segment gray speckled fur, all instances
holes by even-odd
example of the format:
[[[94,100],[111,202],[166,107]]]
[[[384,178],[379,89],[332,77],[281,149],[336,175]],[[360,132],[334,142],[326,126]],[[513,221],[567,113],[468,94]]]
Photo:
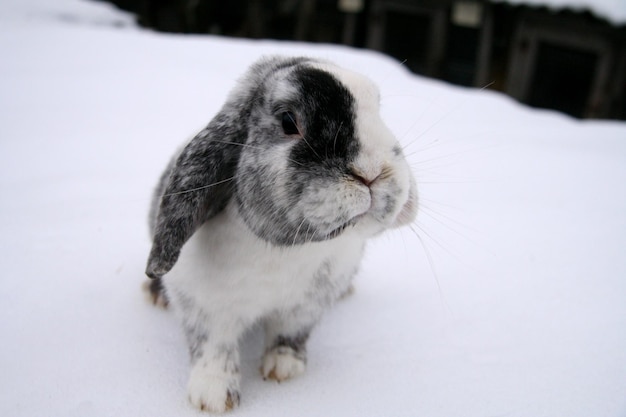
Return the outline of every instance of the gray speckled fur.
[[[178,258],[182,246],[200,225],[222,210],[232,196],[235,183],[251,179],[250,175],[263,174],[263,172],[249,173],[244,169],[235,181],[235,175],[242,149],[241,145],[250,137],[250,129],[254,123],[250,116],[263,100],[264,79],[278,70],[307,62],[307,58],[290,58],[281,60],[271,59],[263,60],[252,67],[217,116],[170,162],[157,185],[151,207],[149,224],[153,240],[153,244],[149,257],[146,273],[150,278],[160,278],[172,268]]]

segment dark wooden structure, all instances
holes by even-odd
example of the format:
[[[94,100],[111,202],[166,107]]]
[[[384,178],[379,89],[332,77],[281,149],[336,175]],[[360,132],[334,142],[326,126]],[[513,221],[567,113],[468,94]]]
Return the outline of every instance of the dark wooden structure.
[[[467,86],[484,87],[501,91],[524,103],[538,107],[555,109],[579,118],[605,118],[626,119],[626,26],[612,24],[587,12],[509,5],[506,1],[474,0],[152,0],[109,0],[122,8],[136,12],[141,24],[159,30],[192,33],[207,33],[256,38],[290,39],[314,42],[340,43],[378,50],[395,57],[416,73]]]
[[[595,17],[590,12],[554,11],[544,8],[533,8],[479,0],[371,0],[367,46],[390,54],[402,61],[412,70],[418,73],[463,85],[497,89],[531,106],[555,109],[576,117],[587,118],[611,118],[626,119],[625,99],[626,81],[626,30]]]

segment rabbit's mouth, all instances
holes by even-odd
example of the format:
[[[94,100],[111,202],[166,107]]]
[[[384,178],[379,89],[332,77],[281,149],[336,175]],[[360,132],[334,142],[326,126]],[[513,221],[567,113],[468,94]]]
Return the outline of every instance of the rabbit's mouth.
[[[334,239],[343,233],[345,229],[353,224],[354,224],[352,220],[343,224],[337,228],[328,233],[327,236],[326,240]]]
[[[347,221],[335,229],[328,233],[327,232],[327,236],[326,240],[334,239],[335,238],[342,234],[347,228],[355,225],[359,220],[360,219],[365,216],[365,212],[364,214],[360,214]]]

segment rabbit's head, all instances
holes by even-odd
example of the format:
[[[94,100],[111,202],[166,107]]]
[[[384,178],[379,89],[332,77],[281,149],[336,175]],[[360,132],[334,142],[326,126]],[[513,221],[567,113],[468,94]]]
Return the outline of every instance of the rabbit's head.
[[[233,199],[240,216],[254,234],[273,245],[299,245],[332,239],[344,233],[355,233],[365,239],[389,228],[413,222],[417,208],[417,193],[414,179],[398,142],[381,119],[379,112],[379,93],[373,83],[363,76],[323,61],[304,58],[286,58],[270,57],[253,65],[237,86],[220,112],[183,150],[163,178],[159,208],[155,210],[154,241],[147,272],[150,277],[160,277],[173,266],[184,243],[201,224],[224,208]]]

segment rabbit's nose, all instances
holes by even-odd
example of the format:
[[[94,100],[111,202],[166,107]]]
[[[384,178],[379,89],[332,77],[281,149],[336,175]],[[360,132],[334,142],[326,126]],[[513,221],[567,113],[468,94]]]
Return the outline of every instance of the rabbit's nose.
[[[369,188],[370,188],[373,183],[379,178],[381,174],[380,172],[373,174],[364,174],[358,171],[353,169],[352,172],[352,176],[357,180],[362,183]]]

